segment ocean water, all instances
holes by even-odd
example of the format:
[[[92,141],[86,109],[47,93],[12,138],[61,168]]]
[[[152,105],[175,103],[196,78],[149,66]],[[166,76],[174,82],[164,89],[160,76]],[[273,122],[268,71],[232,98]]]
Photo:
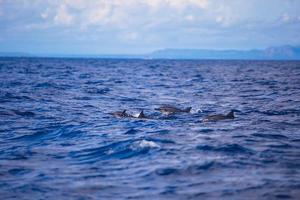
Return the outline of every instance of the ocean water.
[[[0,58],[0,199],[247,199],[300,199],[300,61],[204,61],[88,59]],[[163,104],[175,105],[181,108],[192,106],[191,113],[166,116],[153,110]],[[216,122],[201,122],[205,116],[218,113],[225,114],[233,109],[236,111],[236,119]],[[152,119],[116,118],[109,113],[124,110],[134,115],[142,111]]]

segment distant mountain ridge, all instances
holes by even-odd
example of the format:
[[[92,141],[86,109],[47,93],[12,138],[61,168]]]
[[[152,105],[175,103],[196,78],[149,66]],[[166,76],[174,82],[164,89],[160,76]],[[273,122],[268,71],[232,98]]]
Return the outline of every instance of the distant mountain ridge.
[[[253,59],[264,60],[262,59],[271,60],[300,60],[300,47],[286,46],[281,46],[279,47],[272,47],[262,50],[220,50],[198,49],[165,49],[152,52],[154,53],[149,54],[149,58],[158,59]]]
[[[80,55],[76,54],[72,55],[52,54],[31,54],[18,52],[16,53],[10,53],[0,52],[0,57],[55,57],[78,58],[97,58],[120,59],[226,59],[224,60],[233,59],[238,59],[261,60],[300,60],[300,46],[293,46],[285,45],[287,46],[271,47],[261,50],[256,49],[252,50],[221,50],[199,49],[170,49],[172,48],[158,50],[147,54],[122,54],[92,55]]]

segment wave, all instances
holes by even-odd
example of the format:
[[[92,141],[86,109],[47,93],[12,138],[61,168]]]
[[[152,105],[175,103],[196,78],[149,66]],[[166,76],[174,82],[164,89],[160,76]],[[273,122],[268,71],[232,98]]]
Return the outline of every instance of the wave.
[[[238,144],[227,144],[225,145],[218,146],[204,145],[198,145],[197,148],[199,150],[209,152],[217,152],[229,154],[254,154],[254,150],[247,148]]]
[[[153,141],[151,141],[143,139],[135,139],[137,140],[130,139],[132,140],[127,140],[116,142],[98,147],[80,150],[81,151],[74,151],[70,153],[70,156],[75,159],[79,161],[79,164],[86,163],[92,163],[104,160],[111,159],[127,159],[138,156],[141,156],[148,153],[151,149],[156,148],[160,148],[160,145],[159,145]]]

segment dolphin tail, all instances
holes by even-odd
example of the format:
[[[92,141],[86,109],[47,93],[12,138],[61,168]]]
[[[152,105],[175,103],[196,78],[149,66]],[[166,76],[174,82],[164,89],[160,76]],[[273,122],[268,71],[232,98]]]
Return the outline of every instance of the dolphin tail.
[[[188,112],[189,113],[191,111],[192,107],[186,107],[188,108],[184,109],[184,112]]]
[[[236,116],[234,116],[234,111],[232,110],[225,116],[232,119]]]

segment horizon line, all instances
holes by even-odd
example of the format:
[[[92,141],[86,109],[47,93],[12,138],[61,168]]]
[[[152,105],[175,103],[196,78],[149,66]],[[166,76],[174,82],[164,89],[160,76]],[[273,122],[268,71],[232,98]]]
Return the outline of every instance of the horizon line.
[[[235,48],[237,49],[231,48],[226,48],[222,49],[214,48],[189,48],[185,47],[181,48],[171,47],[158,48],[154,50],[150,51],[146,53],[90,53],[86,54],[76,53],[52,53],[54,52],[46,53],[44,52],[40,53],[34,52],[14,51],[0,51],[0,57],[2,53],[3,54],[20,54],[40,57],[41,56],[141,56],[164,50],[194,50],[215,51],[238,51],[242,52],[253,51],[261,51],[266,50],[272,48],[281,48],[285,47],[296,48],[300,48],[300,45],[292,45],[286,44],[284,45],[272,46],[261,48],[255,48],[243,49]]]

